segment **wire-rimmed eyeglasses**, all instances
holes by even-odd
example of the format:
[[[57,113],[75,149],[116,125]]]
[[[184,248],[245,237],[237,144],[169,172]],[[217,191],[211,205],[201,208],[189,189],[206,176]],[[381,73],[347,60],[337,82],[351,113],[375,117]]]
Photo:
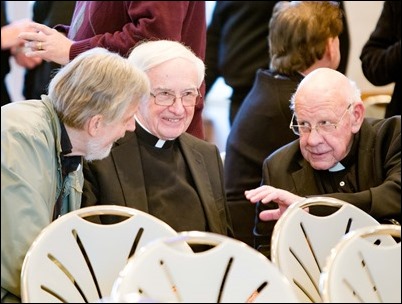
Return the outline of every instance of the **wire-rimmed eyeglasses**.
[[[313,127],[309,124],[307,122],[303,124],[299,125],[297,124],[293,124],[295,117],[295,113],[293,113],[289,128],[298,136],[311,133],[312,129],[315,129],[318,133],[322,134],[323,133],[328,133],[332,132],[337,129],[338,126],[352,105],[352,103],[350,103],[345,111],[342,115],[340,119],[336,123],[332,123],[328,121],[321,121]]]
[[[156,104],[162,106],[171,106],[175,103],[178,98],[182,100],[182,105],[185,107],[192,107],[196,105],[198,101],[198,97],[202,97],[202,96],[197,88],[197,90],[190,89],[192,90],[187,90],[182,93],[181,96],[176,96],[173,92],[165,90],[154,93],[151,92],[150,95],[153,97]]]

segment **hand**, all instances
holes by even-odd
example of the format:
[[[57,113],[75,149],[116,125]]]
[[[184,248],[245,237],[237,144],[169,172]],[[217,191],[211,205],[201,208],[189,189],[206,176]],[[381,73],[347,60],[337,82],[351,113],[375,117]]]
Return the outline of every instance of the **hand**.
[[[38,57],[28,57],[25,55],[25,51],[23,45],[19,46],[18,46],[11,48],[11,53],[13,56],[17,64],[23,67],[28,69],[32,69],[42,63],[42,58]]]
[[[4,50],[9,49],[15,46],[19,45],[24,42],[17,36],[22,32],[24,32],[32,30],[29,26],[33,23],[28,19],[21,19],[10,23],[10,24],[1,27],[1,49]]]
[[[51,62],[50,61],[63,65],[67,64],[69,61],[69,54],[71,46],[74,42],[69,39],[62,33],[45,25],[33,22],[32,22],[30,26],[34,31],[32,32],[21,32],[18,37],[26,41],[25,46],[26,47],[31,49],[24,54],[28,57],[40,57],[44,60]]]
[[[304,198],[285,190],[266,185],[264,185],[257,188],[250,190],[245,191],[245,196],[250,202],[255,203],[260,201],[261,203],[266,204],[272,201],[278,204],[280,208],[268,210],[263,211],[259,214],[259,218],[263,221],[267,221],[276,220],[283,214],[290,205]]]

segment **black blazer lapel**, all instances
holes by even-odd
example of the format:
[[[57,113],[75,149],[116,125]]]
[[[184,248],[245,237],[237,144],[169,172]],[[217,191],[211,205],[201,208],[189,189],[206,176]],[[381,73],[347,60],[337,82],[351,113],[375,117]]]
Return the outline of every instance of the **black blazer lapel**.
[[[215,203],[210,203],[215,201],[212,191],[210,180],[205,164],[205,160],[203,155],[196,150],[195,144],[190,137],[184,134],[179,138],[184,157],[189,166],[190,171],[193,177],[195,185],[205,212],[209,227],[211,231],[221,231],[221,227],[215,227],[217,221],[213,219],[219,214]],[[219,174],[218,170],[215,174]]]
[[[316,196],[319,192],[320,194],[319,189],[318,189],[314,180],[314,173],[312,167],[308,165],[308,164],[305,160],[301,160],[300,165],[301,165],[301,169],[292,173],[293,184],[295,188],[290,190],[290,192],[297,193],[302,196],[311,195],[313,192]]]
[[[122,189],[126,206],[141,210],[141,211],[148,212],[148,203],[145,188],[145,184],[143,174],[142,163],[140,157],[140,153],[137,138],[134,132],[126,133],[125,137],[116,143],[116,145],[112,151],[111,155],[116,168],[116,172]]]

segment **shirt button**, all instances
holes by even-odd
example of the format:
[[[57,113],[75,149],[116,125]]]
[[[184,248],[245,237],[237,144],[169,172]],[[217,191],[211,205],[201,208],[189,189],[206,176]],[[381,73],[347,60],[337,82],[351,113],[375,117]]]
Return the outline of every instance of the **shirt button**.
[[[342,181],[338,184],[342,187],[346,184],[344,183],[346,182]]]

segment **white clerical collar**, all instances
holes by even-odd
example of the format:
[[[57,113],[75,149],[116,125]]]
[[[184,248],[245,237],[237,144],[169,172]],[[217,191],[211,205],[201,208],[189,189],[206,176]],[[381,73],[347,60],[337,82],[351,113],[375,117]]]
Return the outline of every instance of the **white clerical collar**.
[[[335,172],[340,171],[345,169],[345,168],[339,161],[337,164],[332,167],[333,168],[327,169],[331,172]]]
[[[166,142],[171,142],[173,141],[169,141],[161,139],[152,134],[152,132],[151,132],[140,122],[136,116],[135,117],[136,123],[138,123],[141,127],[144,130],[150,135],[146,137],[149,138],[149,136],[152,136],[152,145],[157,148],[163,148]],[[150,143],[148,138],[147,142],[149,142]],[[155,139],[156,141],[156,142],[154,141]],[[172,145],[167,145],[170,146]]]
[[[155,145],[155,147],[160,148],[162,148],[164,145],[166,141],[167,140],[158,139],[158,140]]]

